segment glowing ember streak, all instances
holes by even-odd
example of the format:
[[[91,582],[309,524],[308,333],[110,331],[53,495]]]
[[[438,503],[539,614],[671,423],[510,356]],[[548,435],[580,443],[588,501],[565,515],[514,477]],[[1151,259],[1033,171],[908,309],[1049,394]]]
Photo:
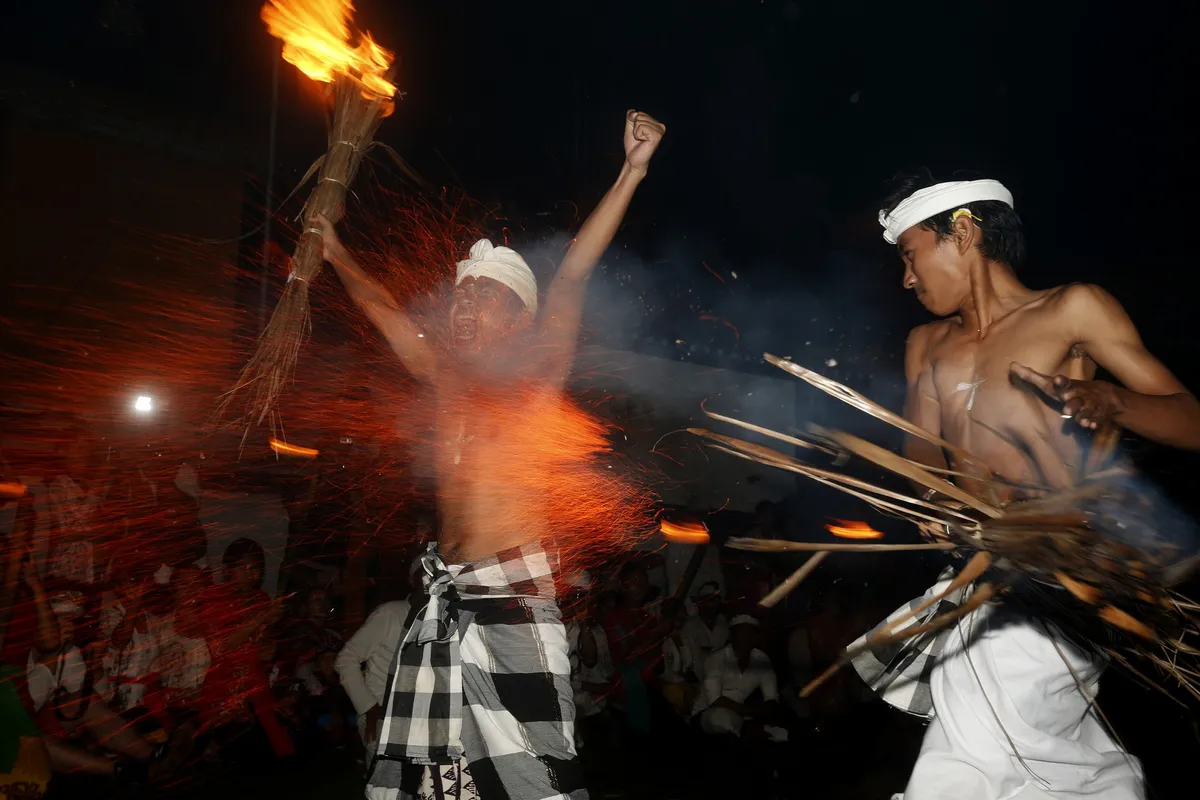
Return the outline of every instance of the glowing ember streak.
[[[283,58],[315,81],[331,83],[336,75],[343,75],[357,82],[368,96],[393,97],[397,87],[384,78],[393,61],[394,54],[374,42],[366,32],[351,32],[350,19],[354,9],[351,0],[268,0],[260,12],[269,32],[284,41]],[[351,38],[358,38],[358,46],[350,46]]]
[[[26,486],[20,483],[0,482],[0,497],[19,498],[24,496],[26,491]]]
[[[740,341],[740,332],[732,323],[722,318],[712,315],[704,314],[699,316],[700,321],[708,321],[717,322],[729,328],[733,333],[735,337],[735,341]]]
[[[680,544],[703,545],[709,542],[709,534],[707,529],[702,523],[694,522],[681,522],[677,523],[662,519],[660,526],[660,530],[664,538],[669,542]]]
[[[284,455],[308,458],[314,458],[319,454],[319,450],[290,444],[271,437],[270,442],[270,446],[272,450],[279,454]]]
[[[850,539],[876,539],[884,537],[883,533],[873,529],[864,522],[858,521],[836,520],[837,524],[827,524],[826,528],[835,536]]]

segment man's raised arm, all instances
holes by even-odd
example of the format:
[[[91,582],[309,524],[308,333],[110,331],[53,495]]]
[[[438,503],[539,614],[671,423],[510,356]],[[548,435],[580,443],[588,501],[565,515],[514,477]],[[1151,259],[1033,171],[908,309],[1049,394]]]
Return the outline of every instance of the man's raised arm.
[[[434,352],[425,339],[420,337],[418,328],[384,288],[365,273],[341,243],[333,226],[324,216],[318,216],[314,221],[321,231],[324,244],[324,257],[334,268],[350,295],[383,335],[399,358],[415,377],[424,379],[431,375],[436,363]]]
[[[548,289],[541,325],[541,340],[549,349],[549,357],[553,363],[553,377],[560,383],[564,383],[571,367],[579,329],[586,284],[599,260],[615,236],[637,187],[645,176],[650,159],[665,132],[665,127],[648,115],[630,110],[626,116],[624,137],[625,161],[617,179],[582,226]]]
[[[1063,310],[1070,322],[1074,339],[1097,364],[1110,372],[1122,385],[1101,381],[1075,381],[1062,376],[1045,376],[1019,364],[1012,364],[1012,373],[1031,384],[1053,401],[1062,403],[1062,415],[1074,418],[1083,427],[1095,429],[1110,421],[1139,435],[1166,445],[1200,451],[1200,403],[1165,366],[1146,349],[1132,321],[1116,299],[1098,286],[1074,285],[1067,290],[1063,299]]]

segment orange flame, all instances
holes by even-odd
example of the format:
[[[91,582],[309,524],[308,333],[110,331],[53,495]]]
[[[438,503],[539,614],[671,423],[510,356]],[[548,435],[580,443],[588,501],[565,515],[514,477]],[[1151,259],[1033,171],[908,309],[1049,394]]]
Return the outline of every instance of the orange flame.
[[[26,486],[20,483],[0,482],[0,497],[18,498],[23,497],[26,491]]]
[[[270,446],[272,450],[279,454],[284,455],[308,458],[314,458],[319,454],[319,450],[290,444],[271,437],[270,442]]]
[[[703,545],[709,542],[709,534],[707,528],[700,522],[673,522],[663,519],[660,524],[660,530],[664,538],[669,542],[680,544]]]
[[[396,86],[384,78],[394,59],[394,54],[374,42],[366,32],[357,32],[358,46],[350,46],[351,34],[350,19],[354,10],[351,0],[268,0],[262,9],[261,16],[270,34],[284,41],[283,58],[315,81],[331,83],[336,75],[343,75],[359,83],[367,96],[394,97]]]
[[[873,529],[864,522],[858,521],[836,520],[837,524],[827,524],[826,528],[835,536],[850,539],[875,539],[884,537],[883,533]]]

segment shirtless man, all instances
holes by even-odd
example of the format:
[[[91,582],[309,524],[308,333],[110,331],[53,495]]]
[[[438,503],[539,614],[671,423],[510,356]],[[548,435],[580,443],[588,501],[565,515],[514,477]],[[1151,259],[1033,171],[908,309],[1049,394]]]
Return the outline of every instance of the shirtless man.
[[[905,455],[928,465],[978,474],[981,465],[1011,482],[1065,486],[1078,476],[1088,432],[1112,423],[1150,439],[1181,448],[1200,449],[1200,403],[1144,346],[1130,318],[1112,296],[1095,285],[1073,284],[1046,290],[1027,289],[1015,275],[1025,256],[1024,236],[1009,191],[993,180],[932,184],[931,180],[907,179],[880,213],[885,240],[896,245],[905,267],[903,283],[938,320],[912,330],[906,346],[906,418],[964,450],[978,463],[962,463],[925,441],[909,438]],[[1077,686],[1073,669],[1094,696],[1101,668],[1051,627],[986,605],[951,629],[929,681],[933,717],[904,797],[908,800],[1072,797],[1133,798],[1142,796],[1141,768],[1110,739]],[[1123,385],[1094,379],[1101,366]],[[982,484],[965,479],[964,488],[979,494]]]
[[[541,547],[555,532],[514,505],[526,501],[506,489],[513,464],[493,463],[490,455],[503,450],[504,426],[491,424],[487,406],[464,407],[463,398],[484,390],[494,399],[512,385],[538,384],[547,397],[559,396],[570,373],[588,279],[616,232],[666,128],[647,115],[630,110],[625,118],[624,159],[618,178],[583,225],[546,293],[543,313],[538,317],[538,290],[533,274],[519,254],[481,239],[471,249],[470,259],[460,262],[449,317],[451,352],[437,352],[397,303],[355,264],[326,220],[316,220],[325,240],[325,253],[348,290],[413,375],[430,385],[436,398],[438,537],[423,561],[430,600],[406,633],[383,710],[377,761],[368,788],[368,797],[420,796],[553,798],[586,796],[574,748],[574,713],[566,638],[554,596],[555,555]],[[521,598],[517,613],[511,600],[496,602],[493,597]],[[454,630],[458,624],[467,626],[461,638]]]

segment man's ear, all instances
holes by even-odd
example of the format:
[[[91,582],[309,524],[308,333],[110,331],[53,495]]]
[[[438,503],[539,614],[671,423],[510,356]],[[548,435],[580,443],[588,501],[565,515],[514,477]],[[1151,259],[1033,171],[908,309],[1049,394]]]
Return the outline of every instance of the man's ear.
[[[974,218],[969,214],[963,213],[953,220],[951,234],[956,248],[961,255],[965,255],[971,248],[978,244],[981,238],[981,231],[975,223]]]

